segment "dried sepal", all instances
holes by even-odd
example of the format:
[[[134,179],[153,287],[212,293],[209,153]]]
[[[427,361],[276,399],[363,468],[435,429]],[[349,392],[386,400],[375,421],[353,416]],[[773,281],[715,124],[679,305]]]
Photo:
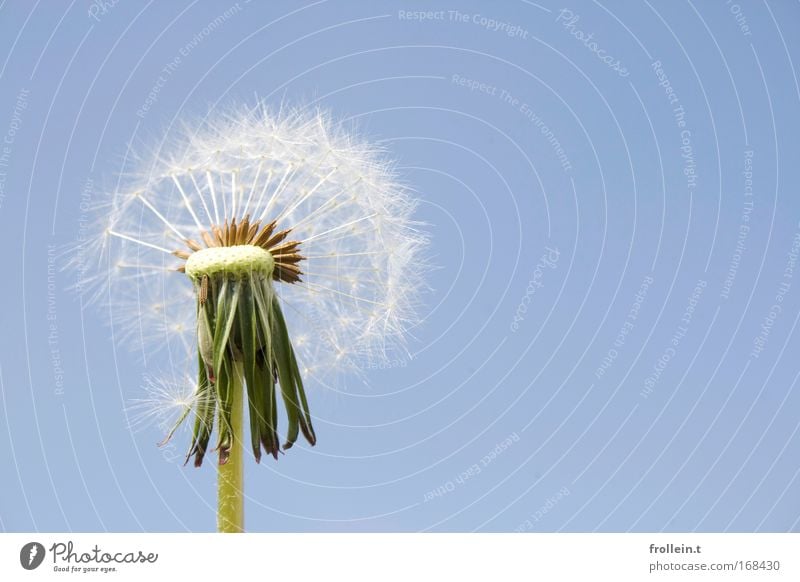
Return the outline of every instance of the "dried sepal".
[[[186,458],[187,463],[192,456],[194,456],[194,467],[200,467],[207,450],[213,428],[217,400],[202,357],[198,357],[198,377],[197,388],[199,397],[196,403],[195,420],[190,448]]]
[[[227,463],[234,443],[245,436],[235,434],[232,421],[233,398],[239,382],[244,385],[249,418],[250,444],[255,460],[260,461],[263,450],[277,459],[281,448],[288,449],[294,444],[301,432],[312,445],[316,442],[302,381],[279,300],[272,287],[272,278],[261,271],[256,270],[244,276],[234,275],[222,271],[198,277],[194,272],[197,297],[197,338],[200,363],[198,385],[202,393],[203,405],[197,407],[192,443],[187,460],[194,455],[196,467],[200,465],[208,449],[211,428],[216,424],[218,434],[216,446],[221,466]],[[286,439],[282,447],[277,432],[278,398],[276,390],[280,391],[288,422]]]

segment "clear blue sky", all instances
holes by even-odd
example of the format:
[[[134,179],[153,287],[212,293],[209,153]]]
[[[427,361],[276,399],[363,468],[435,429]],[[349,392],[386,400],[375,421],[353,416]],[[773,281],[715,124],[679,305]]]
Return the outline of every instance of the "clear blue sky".
[[[309,385],[319,444],[247,469],[247,528],[268,531],[787,531],[800,529],[800,364],[797,325],[800,314],[800,247],[798,37],[800,6],[795,2],[532,2],[252,2],[0,2],[0,241],[2,248],[0,390],[0,530],[210,531],[214,528],[214,469],[182,467],[185,439],[162,451],[158,429],[129,430],[124,407],[141,395],[142,379],[164,364],[113,344],[102,308],[80,308],[57,250],[81,235],[83,198],[111,187],[129,143],[158,137],[173,120],[233,101],[319,102],[386,145],[421,198],[419,217],[430,225],[432,271],[422,324],[410,345],[415,358],[344,383],[338,392]]]

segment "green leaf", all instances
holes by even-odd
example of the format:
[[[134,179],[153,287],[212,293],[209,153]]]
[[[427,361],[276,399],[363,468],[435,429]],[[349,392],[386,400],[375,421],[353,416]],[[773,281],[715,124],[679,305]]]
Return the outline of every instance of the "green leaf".
[[[280,448],[279,439],[277,433],[277,407],[275,389],[275,376],[276,370],[272,353],[275,340],[272,331],[271,299],[274,294],[270,281],[259,282],[254,280],[253,291],[256,319],[259,332],[259,343],[261,347],[257,358],[259,391],[263,399],[263,415],[265,423],[261,430],[261,436],[265,449],[277,459]]]
[[[261,453],[261,440],[260,433],[262,424],[263,406],[263,400],[261,392],[258,388],[256,377],[258,372],[256,367],[257,337],[257,322],[255,310],[255,302],[251,285],[243,285],[238,304],[239,344],[242,354],[243,374],[247,390],[251,444],[256,461],[260,463]]]
[[[292,367],[297,386],[297,389],[302,407],[303,414],[300,419],[300,428],[307,440],[312,446],[316,444],[316,436],[311,422],[311,418],[309,408],[302,381],[302,377],[299,370],[294,351],[290,346],[291,351],[290,354]]]
[[[259,337],[259,346],[267,354],[271,353],[272,349],[271,344],[272,340],[271,319],[270,311],[271,309],[271,299],[274,294],[271,285],[268,281],[253,281],[252,289],[254,301],[255,312]]]
[[[288,449],[295,443],[301,431],[311,445],[316,442],[307,400],[298,364],[278,297],[275,293],[270,280],[258,277],[230,278],[223,277],[209,278],[206,302],[197,305],[199,378],[195,420],[191,447],[186,460],[195,455],[195,466],[200,465],[207,451],[215,421],[218,427],[217,444],[220,465],[228,462],[233,444],[243,435],[233,434],[232,419],[233,394],[240,382],[246,383],[250,430],[250,442],[256,461],[260,462],[262,447],[277,459],[281,446],[278,434],[278,409],[276,388],[280,389],[288,420],[287,434],[283,448]],[[191,410],[188,406],[167,437],[167,441]]]
[[[273,297],[272,305],[273,349],[273,354],[277,367],[281,391],[288,418],[287,438],[283,449],[291,448],[296,441],[300,426],[301,415],[296,387],[297,383],[292,364],[292,348],[283,316],[278,301],[277,297]]]
[[[211,329],[211,322],[213,315],[213,310],[209,301],[206,305],[198,310],[197,332],[198,342],[198,350],[200,359],[209,367],[213,367],[214,362],[213,341],[213,335]]]
[[[307,440],[312,446],[316,444],[316,436],[311,421],[309,407],[303,384],[302,377],[291,342],[288,343],[289,349],[290,361],[292,372],[303,413],[300,417],[300,428]],[[280,319],[286,330],[285,320],[283,316],[281,307],[277,297],[273,298],[273,310],[275,317]]]
[[[216,371],[221,367],[223,359],[229,350],[228,341],[235,318],[238,300],[240,294],[241,286],[238,281],[231,281],[223,280],[219,293],[216,309],[214,325],[214,338],[213,342],[214,362],[214,370]]]
[[[197,409],[192,438],[192,444],[186,458],[186,463],[193,454],[195,458],[194,466],[201,466],[213,428],[216,404],[216,396],[213,392],[213,387],[210,383],[204,361],[199,356],[198,385],[197,401],[196,405]]]
[[[275,394],[274,378],[272,368],[268,365],[263,350],[258,355],[256,381],[256,388],[261,396],[263,406],[261,410],[261,439],[266,451],[277,459],[280,448],[277,432],[277,410]]]

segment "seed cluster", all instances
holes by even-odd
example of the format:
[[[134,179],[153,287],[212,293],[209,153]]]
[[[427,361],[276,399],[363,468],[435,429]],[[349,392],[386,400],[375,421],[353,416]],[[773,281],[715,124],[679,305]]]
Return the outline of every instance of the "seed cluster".
[[[273,280],[291,283],[301,282],[302,272],[297,264],[305,258],[298,252],[300,241],[285,241],[292,229],[287,229],[276,232],[276,220],[262,226],[260,221],[256,220],[251,222],[248,214],[238,225],[235,216],[230,222],[226,219],[222,226],[212,225],[210,231],[202,231],[201,236],[207,248],[240,246],[249,245],[259,247],[269,252],[274,260]],[[174,256],[185,260],[189,259],[192,253],[204,249],[196,240],[186,239],[185,243],[192,252],[181,250],[172,251]],[[185,272],[185,264],[178,267],[178,271]]]
[[[108,196],[92,196],[92,230],[69,260],[79,277],[77,288],[86,303],[108,300],[117,340],[147,354],[149,365],[170,369],[200,353],[198,382],[175,381],[173,373],[155,383],[168,388],[148,394],[152,414],[172,424],[171,411],[179,410],[188,423],[197,420],[191,451],[199,465],[209,443],[211,429],[222,432],[219,444],[220,463],[226,461],[231,436],[229,414],[231,392],[247,398],[233,400],[251,408],[251,436],[272,454],[279,454],[274,402],[284,395],[291,433],[282,448],[290,446],[298,429],[314,442],[299,372],[322,385],[332,385],[357,372],[405,352],[406,333],[419,322],[418,310],[427,265],[422,253],[428,238],[414,217],[418,202],[398,179],[395,164],[381,147],[369,142],[322,110],[281,106],[276,112],[262,102],[216,110],[198,122],[172,126],[167,148],[141,154]],[[278,298],[276,281],[293,284]],[[226,468],[237,465],[238,446]],[[233,388],[246,382],[247,394]]]

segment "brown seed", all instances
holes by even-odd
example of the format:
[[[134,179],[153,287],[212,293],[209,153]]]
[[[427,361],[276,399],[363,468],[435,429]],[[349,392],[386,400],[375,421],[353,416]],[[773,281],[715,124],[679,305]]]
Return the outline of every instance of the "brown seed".
[[[253,241],[254,246],[262,246],[270,237],[276,226],[276,222],[274,221],[262,227],[263,228]]]
[[[242,221],[239,226],[239,228],[237,244],[241,245],[246,244],[246,237],[248,233],[250,227],[249,222],[249,215],[247,215]]]
[[[286,238],[291,231],[291,229],[287,229],[277,233],[271,237],[268,241],[260,246],[268,250],[282,241]]]
[[[298,274],[302,272],[300,268],[296,265],[288,264],[280,262],[281,263],[276,263],[276,268],[285,271],[289,271]]]
[[[289,254],[293,251],[300,245],[300,241],[287,241],[271,249],[271,253],[274,255],[281,254]]]
[[[219,226],[213,225],[212,228],[214,234],[218,244],[217,246],[225,246],[224,241],[223,234]]]
[[[208,248],[219,246],[217,244],[208,232],[204,231],[201,234],[203,240]]]
[[[288,255],[273,255],[274,261],[282,263],[296,263],[305,258],[297,253],[293,253]]]
[[[257,221],[251,225],[247,235],[247,244],[252,244],[253,239],[258,230],[260,223]]]
[[[237,243],[237,226],[235,216],[232,220],[229,230],[229,246],[234,246],[239,243]]]
[[[191,239],[186,239],[185,242],[188,247],[193,251],[197,251],[201,250],[202,247],[195,241]]]

